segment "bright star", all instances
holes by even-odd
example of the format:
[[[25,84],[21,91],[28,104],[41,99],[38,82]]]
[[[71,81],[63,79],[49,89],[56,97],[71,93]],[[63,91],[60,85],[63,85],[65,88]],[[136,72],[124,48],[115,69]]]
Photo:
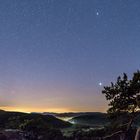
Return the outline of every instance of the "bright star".
[[[99,85],[100,86],[104,85],[100,82]]]

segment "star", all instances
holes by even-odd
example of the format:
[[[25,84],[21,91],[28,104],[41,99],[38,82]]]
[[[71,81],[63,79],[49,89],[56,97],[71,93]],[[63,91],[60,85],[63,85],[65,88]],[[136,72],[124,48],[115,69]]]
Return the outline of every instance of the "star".
[[[100,86],[102,86],[104,84],[100,82],[99,85]]]
[[[99,16],[99,12],[96,12],[96,15]]]

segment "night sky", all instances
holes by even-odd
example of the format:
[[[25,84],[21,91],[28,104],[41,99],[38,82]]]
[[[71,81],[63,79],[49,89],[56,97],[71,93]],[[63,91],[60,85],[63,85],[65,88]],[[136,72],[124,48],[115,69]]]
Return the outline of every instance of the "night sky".
[[[130,75],[140,68],[140,0],[0,0],[0,105],[1,109],[21,111],[30,112],[34,111],[38,112],[49,111],[63,112],[74,111],[101,111],[105,112],[107,108],[107,102],[101,92],[104,86],[115,80],[118,76],[124,72],[128,73]]]

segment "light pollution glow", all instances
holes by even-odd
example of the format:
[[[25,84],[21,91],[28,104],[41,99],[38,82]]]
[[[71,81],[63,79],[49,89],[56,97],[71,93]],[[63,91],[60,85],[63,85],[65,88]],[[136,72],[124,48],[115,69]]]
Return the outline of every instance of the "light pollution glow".
[[[97,112],[107,112],[105,110],[107,109],[105,108],[100,108],[99,110],[99,108],[92,110],[91,109],[87,110],[81,110],[83,109],[76,110],[72,109],[60,108],[52,108],[46,109],[42,108],[44,109],[40,108],[26,108],[22,107],[24,108],[20,107],[22,108],[16,107],[0,107],[2,110],[9,111],[25,112],[27,113],[34,112],[41,112],[39,113],[44,112],[54,112],[58,113],[71,112],[85,112],[83,111],[88,112],[92,112],[90,111]]]
[[[93,90],[93,88],[82,88],[82,90],[77,88],[73,89],[70,88],[65,86],[66,87],[60,86],[55,86],[55,90],[52,86],[46,87],[41,86],[39,87],[35,86],[31,88],[32,87],[22,87],[18,85],[17,88],[6,90],[0,90],[1,92],[1,96],[4,97],[0,99],[0,108],[4,110],[10,111],[29,112],[56,112],[60,113],[65,112],[85,112],[83,111],[89,112],[93,111],[98,112],[105,112],[107,108],[107,104],[105,104],[105,98],[101,93],[101,91],[99,92]],[[94,92],[96,93],[91,96],[87,96]],[[3,96],[7,94],[9,96]],[[102,89],[99,86],[100,90]],[[81,93],[81,96],[78,95]]]

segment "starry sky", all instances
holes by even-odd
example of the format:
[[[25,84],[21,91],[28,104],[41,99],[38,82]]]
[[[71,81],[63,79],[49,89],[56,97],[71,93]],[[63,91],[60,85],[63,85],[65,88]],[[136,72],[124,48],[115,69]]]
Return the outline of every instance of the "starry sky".
[[[58,112],[81,111],[100,111],[105,112],[107,108],[107,102],[101,92],[104,86],[115,80],[118,76],[124,72],[131,76],[132,73],[140,68],[140,7],[140,0],[0,0],[0,109],[30,112],[41,112],[50,111]]]

